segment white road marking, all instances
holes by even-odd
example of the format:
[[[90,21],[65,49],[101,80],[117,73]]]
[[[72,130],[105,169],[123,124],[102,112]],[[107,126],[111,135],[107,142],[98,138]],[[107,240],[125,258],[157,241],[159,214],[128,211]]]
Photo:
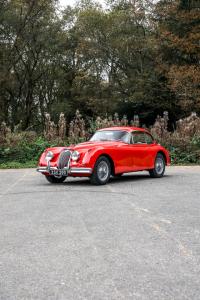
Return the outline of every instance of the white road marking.
[[[28,171],[26,169],[25,173],[12,184],[0,195],[0,198],[4,196],[5,195],[10,191],[21,181],[22,181],[23,178],[27,175]]]
[[[170,220],[164,219],[160,219],[160,221],[167,224],[171,224],[172,222]]]

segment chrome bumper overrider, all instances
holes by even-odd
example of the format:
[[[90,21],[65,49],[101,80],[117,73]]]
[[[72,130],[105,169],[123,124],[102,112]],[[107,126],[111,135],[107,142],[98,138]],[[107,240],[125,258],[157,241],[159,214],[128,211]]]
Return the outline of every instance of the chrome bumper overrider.
[[[78,167],[80,168],[76,167],[68,168],[69,167],[65,167],[61,170],[63,170],[67,171],[68,174],[74,174],[72,173],[79,174],[90,174],[92,173],[92,169],[90,168]],[[41,173],[49,173],[50,170],[60,170],[56,167],[51,167],[49,166],[45,167],[39,166],[36,170]]]

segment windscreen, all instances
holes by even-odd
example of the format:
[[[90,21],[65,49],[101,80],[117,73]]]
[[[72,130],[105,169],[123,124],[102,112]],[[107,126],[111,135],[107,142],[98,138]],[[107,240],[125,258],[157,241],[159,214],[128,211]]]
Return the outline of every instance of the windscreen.
[[[90,140],[91,141],[121,141],[127,143],[129,142],[129,135],[126,131],[116,130],[104,130],[102,131],[98,131],[94,134]]]

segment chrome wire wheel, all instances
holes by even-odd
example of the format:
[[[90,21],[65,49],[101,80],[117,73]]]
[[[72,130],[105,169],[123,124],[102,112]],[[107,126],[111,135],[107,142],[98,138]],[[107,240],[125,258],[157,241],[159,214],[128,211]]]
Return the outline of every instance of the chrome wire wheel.
[[[98,166],[97,171],[98,176],[101,181],[103,181],[107,180],[107,179],[109,175],[109,169],[108,165],[106,161],[101,161]]]
[[[156,158],[155,167],[156,171],[158,175],[161,175],[162,174],[165,167],[164,161],[163,158],[159,157]]]
[[[149,173],[152,178],[159,178],[163,176],[165,172],[165,165],[166,167],[165,159],[162,153],[158,153],[155,159],[154,168],[155,169],[151,169],[150,168]]]
[[[111,173],[111,164],[110,160],[106,157],[104,156],[100,156],[97,160],[94,167],[93,172],[90,177],[90,180],[92,184],[99,185],[103,185],[105,184],[109,181]]]

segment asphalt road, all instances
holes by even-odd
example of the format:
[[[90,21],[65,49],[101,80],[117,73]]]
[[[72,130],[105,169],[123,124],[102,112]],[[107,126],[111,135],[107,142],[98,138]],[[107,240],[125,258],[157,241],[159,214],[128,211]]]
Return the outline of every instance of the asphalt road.
[[[65,183],[57,185],[50,185],[41,174],[36,173],[34,169],[16,170],[0,170],[0,299],[51,299],[76,300],[83,299],[92,300],[141,299],[166,300],[170,299],[181,300],[187,299],[192,300],[200,299],[200,166],[198,167],[172,167],[167,169],[166,176],[161,179],[152,179],[145,173],[137,173],[125,176],[120,179],[112,179],[107,186],[92,186],[87,179],[68,179]]]

